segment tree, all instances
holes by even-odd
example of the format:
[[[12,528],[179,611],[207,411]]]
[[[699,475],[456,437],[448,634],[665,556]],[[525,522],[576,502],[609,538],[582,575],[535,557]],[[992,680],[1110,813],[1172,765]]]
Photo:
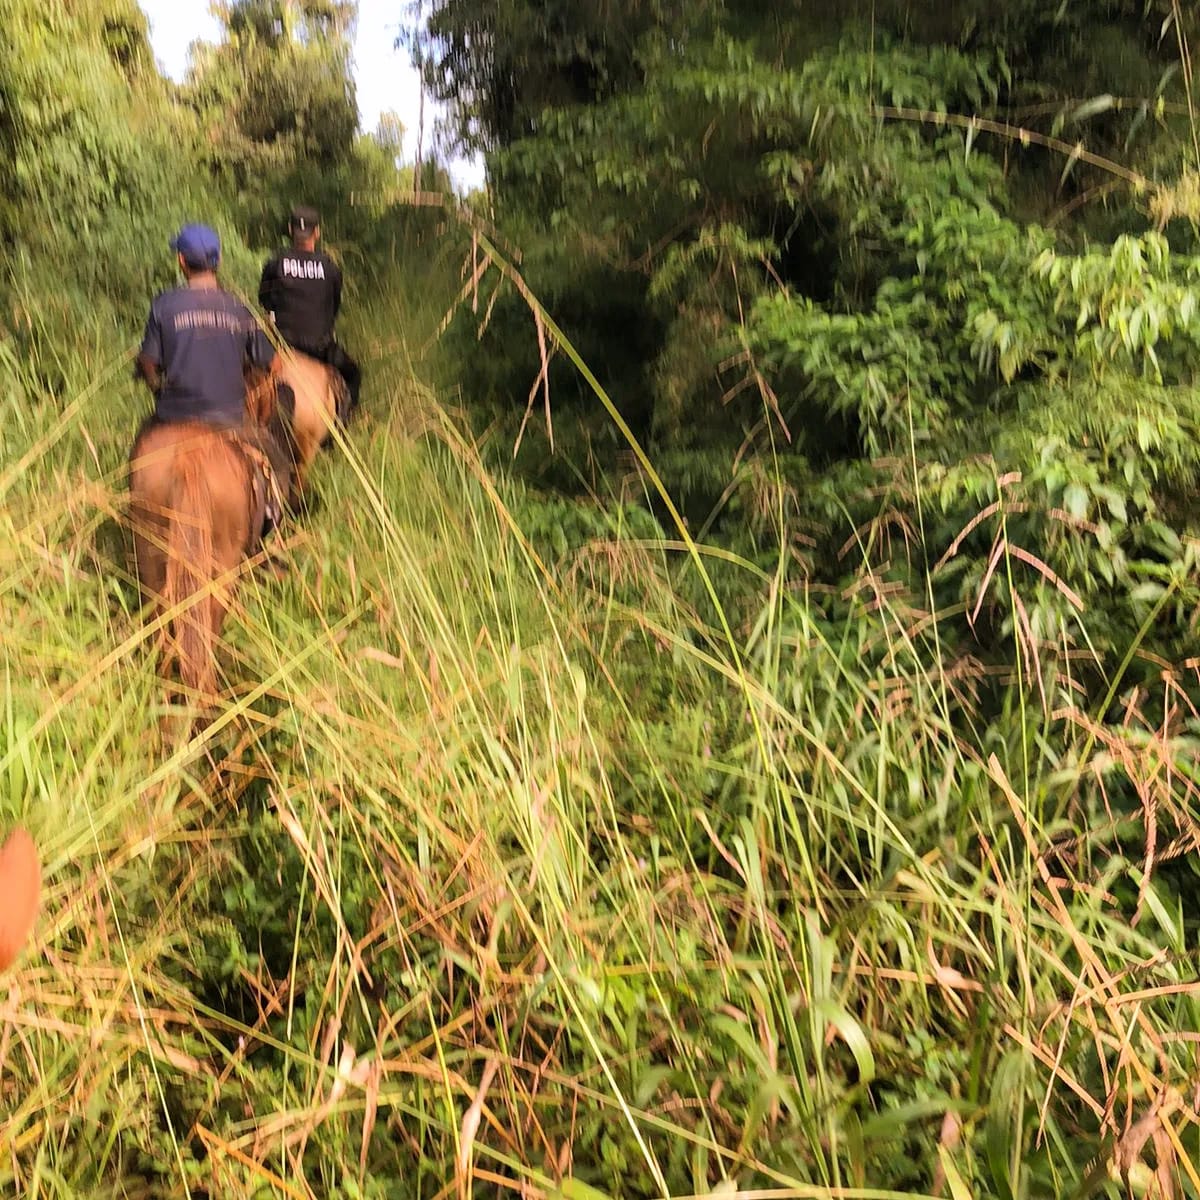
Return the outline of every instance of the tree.
[[[7,246],[0,274],[1,322],[35,362],[37,345],[54,346],[73,335],[80,311],[114,329],[140,320],[152,290],[171,279],[174,266],[165,241],[172,227],[204,210],[223,232],[230,231],[222,205],[200,169],[201,139],[191,114],[173,102],[169,86],[155,71],[145,16],[134,0],[101,0],[85,5],[14,0],[0,25],[0,161],[0,237]],[[41,361],[57,362],[57,351]]]
[[[282,204],[262,197],[300,190],[316,204],[329,192],[338,170],[351,160],[358,115],[349,61],[355,6],[347,0],[236,0],[219,8],[227,36],[219,43],[198,49],[186,92],[207,126],[213,172],[230,180],[246,215],[247,223],[255,238],[270,238],[279,231]]]
[[[683,39],[709,21],[717,0],[548,0],[507,0],[499,5],[485,0],[436,0],[424,25],[409,42],[434,96],[452,106],[459,145],[469,153],[505,147],[536,131],[540,114],[548,108],[597,103],[642,85],[646,76],[639,54],[643,38]]]
[[[381,114],[373,137],[383,151],[388,153],[398,166],[403,157],[404,140],[407,130],[396,111],[388,111]]]
[[[1112,190],[1112,177],[1100,160],[1138,150],[1149,165],[1181,144],[1155,99],[1174,88],[1171,21],[1147,20],[1144,0],[1084,0],[1062,5],[850,0],[806,5],[802,21],[791,4],[766,0],[690,5],[630,0],[573,4],[434,0],[414,48],[435,95],[455,106],[462,142],[486,148],[500,209],[547,239],[545,254],[528,255],[541,284],[599,343],[628,347],[633,326],[649,355],[639,376],[658,413],[652,423],[671,436],[683,412],[692,436],[707,438],[699,413],[740,441],[746,430],[726,395],[767,395],[771,381],[751,371],[752,388],[648,331],[706,329],[702,340],[720,360],[749,365],[742,326],[757,294],[773,281],[800,297],[847,312],[870,312],[882,283],[929,257],[920,246],[938,204],[952,202],[986,223],[979,179],[988,162],[1004,162],[1012,189],[999,188],[1001,215],[1015,221],[1065,209],[1065,235],[1103,211],[1082,202]],[[922,113],[985,117],[1009,136],[992,140],[967,127],[949,134]],[[1130,206],[1113,207],[1114,234],[1136,230],[1138,219]],[[1194,32],[1196,16],[1170,4],[1162,11],[1183,21],[1181,37]],[[1082,138],[1097,150],[1094,161],[1068,152]],[[859,447],[878,443],[858,428],[843,432]],[[949,166],[956,153],[976,162],[960,172]],[[586,278],[591,300],[570,283]],[[1047,155],[1047,138],[1067,152]],[[619,311],[620,327],[604,330]]]

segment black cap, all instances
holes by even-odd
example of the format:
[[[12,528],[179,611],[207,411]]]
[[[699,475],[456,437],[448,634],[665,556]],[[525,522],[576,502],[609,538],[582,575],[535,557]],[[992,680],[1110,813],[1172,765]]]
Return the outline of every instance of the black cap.
[[[291,214],[289,227],[292,232],[308,234],[320,224],[319,212],[314,208],[300,205],[293,208]]]

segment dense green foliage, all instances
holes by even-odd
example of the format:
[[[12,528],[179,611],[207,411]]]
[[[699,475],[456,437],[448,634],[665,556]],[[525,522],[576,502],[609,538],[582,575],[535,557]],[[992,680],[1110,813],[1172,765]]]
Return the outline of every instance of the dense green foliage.
[[[359,135],[347,62],[352,6],[332,0],[236,0],[181,87],[158,77],[133,0],[14,0],[0,30],[0,397],[0,619],[6,634],[0,734],[0,825],[27,823],[45,855],[47,891],[36,943],[0,989],[0,1191],[63,1196],[706,1196],[1199,1197],[1197,813],[1200,693],[1193,633],[1200,583],[1191,512],[1200,473],[1198,151],[1189,93],[1193,9],[1143,0],[634,3],[432,0],[414,46],[465,143],[487,151],[492,194],[456,212],[393,204],[413,187],[392,131]],[[315,471],[323,504],[285,531],[289,579],[245,578],[223,653],[227,698],[192,739],[174,740],[128,570],[123,522],[123,456],[146,399],[128,378],[129,357],[149,295],[172,278],[166,236],[182,219],[210,219],[225,236],[227,282],[247,292],[302,184],[348,269],[348,340],[369,368],[363,415]]]
[[[926,562],[937,561],[978,510],[1000,498],[996,479],[1016,474],[1006,498],[1024,512],[1022,539],[1045,550],[1060,580],[1080,596],[1103,595],[1103,649],[1133,634],[1142,619],[1138,598],[1171,543],[1160,518],[1184,506],[1198,467],[1191,395],[1197,346],[1195,208],[1192,133],[1179,63],[1194,17],[1167,4],[1156,17],[1140,3],[1005,6],[1002,19],[988,5],[818,7],[800,21],[775,4],[616,9],[599,37],[597,9],[435,4],[428,73],[462,108],[463,137],[489,145],[500,210],[523,231],[524,277],[614,396],[692,522],[752,557],[764,531],[753,519],[755,482],[765,474],[790,484],[798,523],[816,542],[807,560],[813,579],[843,585],[845,538],[877,517],[879,495],[895,489],[897,458],[911,464],[895,516],[920,536]],[[603,492],[622,437],[561,355],[549,370],[564,457],[548,459],[537,436],[523,439],[524,460],[542,483],[573,491],[577,471]],[[495,274],[481,337],[488,354],[466,357],[471,387],[515,427],[538,364],[536,340],[514,338],[526,299]],[[950,604],[978,582],[970,572],[937,598]],[[1059,603],[1051,587],[1033,606],[1048,622]],[[1007,659],[1011,643],[991,636],[982,649]],[[1079,544],[1082,527],[1101,530],[1095,547]],[[563,90],[581,71],[589,86]]]
[[[1194,8],[1168,3],[960,4],[716,5],[489,5],[450,0],[434,4],[423,53],[430,83],[457,107],[460,139],[488,151],[499,221],[522,244],[522,278],[565,334],[549,369],[555,455],[537,425],[522,432],[517,467],[546,489],[616,497],[643,490],[669,538],[693,531],[763,571],[780,595],[803,594],[805,645],[836,644],[846,691],[862,695],[845,656],[920,709],[922,693],[899,663],[934,672],[939,718],[982,767],[990,747],[1029,784],[1045,770],[1045,796],[1034,806],[1042,840],[1100,838],[1107,850],[1069,864],[1080,887],[1119,868],[1137,836],[1154,845],[1156,814],[1141,783],[1115,784],[1089,756],[1140,724],[1190,756],[1196,586],[1192,512],[1200,462],[1197,420],[1198,145],[1188,45],[1197,32]],[[477,310],[459,319],[468,388],[514,436],[541,364],[524,293],[501,269],[486,277]],[[681,567],[674,586],[740,649],[780,626],[763,615],[760,579],[718,558],[711,586]],[[933,777],[912,769],[909,801],[884,805],[890,820],[921,823]],[[938,811],[965,814],[981,801],[960,777]],[[830,862],[826,883],[873,893],[858,868]],[[646,456],[630,457],[610,407],[622,411]],[[872,607],[892,612],[900,626],[872,642]],[[597,374],[599,389],[576,375],[572,347]],[[1175,895],[1188,928],[1197,928],[1186,884]],[[1079,1173],[1094,1147],[1055,1159]],[[1039,1189],[994,1173],[985,1188]],[[1180,804],[1177,831],[1187,845],[1191,805]],[[972,859],[960,824],[952,845]],[[593,533],[574,541],[588,560]]]

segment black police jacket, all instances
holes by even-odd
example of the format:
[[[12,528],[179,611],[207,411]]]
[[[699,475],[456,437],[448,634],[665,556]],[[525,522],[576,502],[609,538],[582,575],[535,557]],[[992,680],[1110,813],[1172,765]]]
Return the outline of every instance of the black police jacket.
[[[322,252],[287,249],[268,261],[263,269],[259,290],[259,303],[271,315],[282,338],[291,345],[308,352],[322,352],[332,343],[334,323],[340,309],[343,273],[334,261]]]

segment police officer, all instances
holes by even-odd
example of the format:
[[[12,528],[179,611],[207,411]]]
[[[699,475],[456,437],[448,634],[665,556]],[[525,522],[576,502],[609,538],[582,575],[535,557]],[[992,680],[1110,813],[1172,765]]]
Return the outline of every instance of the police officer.
[[[357,406],[361,381],[361,369],[334,338],[334,324],[341,308],[342,272],[334,261],[316,248],[320,237],[319,213],[311,207],[298,206],[292,212],[288,227],[293,246],[269,260],[263,268],[259,291],[259,302],[272,317],[281,337],[292,347],[333,367],[346,379],[352,407]]]
[[[276,353],[269,339],[245,305],[220,287],[216,273],[222,253],[218,233],[203,224],[188,224],[170,241],[185,281],[180,287],[161,293],[152,302],[137,360],[138,373],[145,379],[155,397],[155,419],[165,422],[196,421],[222,428],[239,428],[243,425],[245,402],[244,366],[247,361],[265,372],[273,369]]]

